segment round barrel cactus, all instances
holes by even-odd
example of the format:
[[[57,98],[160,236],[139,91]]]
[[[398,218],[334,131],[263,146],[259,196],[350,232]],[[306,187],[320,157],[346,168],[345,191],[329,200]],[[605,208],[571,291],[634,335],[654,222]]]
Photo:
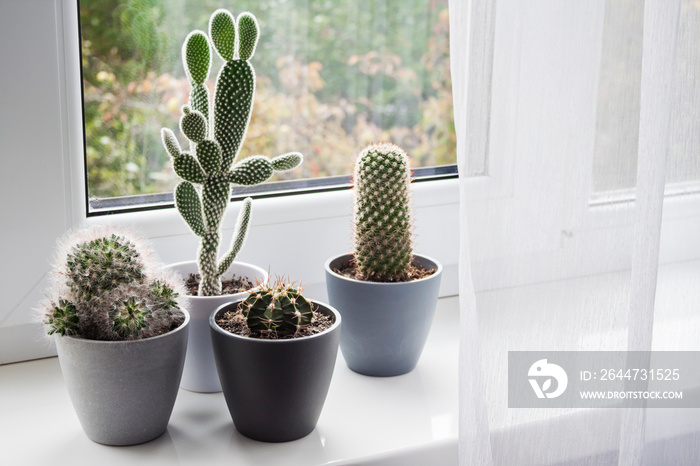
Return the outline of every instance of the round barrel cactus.
[[[242,312],[245,317],[248,328],[254,333],[273,333],[279,337],[292,336],[296,334],[303,328],[310,324],[313,316],[312,304],[301,294],[301,290],[297,288],[292,284],[285,284],[280,281],[276,285],[263,284],[257,291],[253,291],[242,304]]]
[[[67,255],[66,266],[67,282],[73,293],[85,299],[104,293],[122,284],[132,283],[143,279],[143,268],[139,253],[131,242],[125,238],[112,234],[107,237],[101,237],[75,245],[72,251]]]

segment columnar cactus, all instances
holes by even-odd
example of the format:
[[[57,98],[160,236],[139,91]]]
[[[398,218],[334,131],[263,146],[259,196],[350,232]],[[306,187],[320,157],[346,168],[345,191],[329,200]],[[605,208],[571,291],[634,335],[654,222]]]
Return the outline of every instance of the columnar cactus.
[[[183,45],[182,55],[186,73],[191,84],[190,104],[184,106],[180,124],[181,131],[190,142],[190,152],[183,152],[174,133],[165,127],[161,133],[165,148],[173,159],[174,170],[183,180],[175,190],[176,207],[194,233],[202,239],[198,253],[198,262],[201,278],[199,296],[221,295],[221,277],[231,265],[244,242],[250,219],[251,201],[248,197],[242,205],[230,250],[219,260],[220,227],[230,193],[230,184],[253,185],[267,181],[275,171],[291,170],[302,162],[302,154],[294,152],[271,158],[255,155],[236,162],[251,117],[255,88],[255,73],[250,61],[255,51],[259,33],[257,19],[250,13],[241,13],[236,20],[228,10],[219,9],[212,14],[209,25],[209,36],[202,31],[195,30],[188,35]],[[206,83],[211,67],[211,43],[224,62],[217,78],[212,111],[210,111],[210,96]],[[195,188],[194,184],[201,185],[201,193]]]
[[[410,188],[411,177],[409,160],[406,154],[399,146],[389,143],[378,143],[367,146],[357,157],[354,172],[354,252],[359,278],[374,281],[402,281],[412,261],[413,245],[413,227]]]
[[[177,302],[177,284],[173,279],[155,272],[159,266],[149,264],[148,260],[125,234],[117,234],[99,230],[77,232],[68,237],[54,266],[53,275],[57,279],[52,298],[44,306],[44,320],[49,334],[78,335],[84,338],[98,340],[128,340],[145,338],[165,333],[181,324],[185,318]]]
[[[280,281],[274,285],[264,284],[255,291],[251,291],[248,297],[241,305],[242,312],[246,319],[247,325],[251,332],[261,334],[272,333],[279,337],[296,335],[302,329],[310,324],[313,316],[313,310],[310,302],[303,297],[300,290],[292,284],[286,284]]]

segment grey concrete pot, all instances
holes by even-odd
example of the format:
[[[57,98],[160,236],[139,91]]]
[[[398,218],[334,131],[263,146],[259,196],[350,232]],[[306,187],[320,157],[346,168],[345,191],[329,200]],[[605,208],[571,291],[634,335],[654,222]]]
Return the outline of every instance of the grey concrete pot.
[[[318,422],[327,394],[337,357],[340,334],[341,317],[337,311],[329,306],[315,302],[318,311],[330,316],[335,320],[333,326],[325,331],[313,336],[281,340],[265,340],[240,336],[221,329],[216,323],[217,317],[229,310],[237,309],[239,301],[220,308],[211,315],[210,324],[215,357],[226,402],[236,429],[243,435],[256,440],[267,442],[283,442],[299,439],[311,433]]]
[[[165,432],[177,395],[184,364],[189,326],[189,316],[185,311],[186,319],[181,326],[166,334],[141,340],[125,341],[97,341],[68,336],[55,336],[56,347],[62,372],[71,401],[81,424],[88,437],[95,442],[108,445],[135,445],[155,439]]]
[[[333,271],[349,263],[354,255],[346,254],[328,260],[325,265],[327,290],[329,302],[340,312],[343,318],[340,347],[348,367],[358,373],[373,376],[394,376],[408,373],[416,367],[429,333],[437,303],[442,267],[439,262],[422,255],[414,255],[414,260],[426,267],[436,269],[435,273],[429,277],[408,282],[385,283],[362,281],[345,277]]]
[[[240,293],[211,297],[189,296],[187,307],[191,317],[190,334],[188,347],[181,387],[190,391],[206,393],[218,392],[222,390],[217,372],[213,354],[209,326],[209,318],[212,312],[220,306],[236,300],[243,299],[248,296],[247,290]],[[268,275],[266,271],[258,266],[241,262],[234,262],[226,273],[229,278],[233,275],[246,277],[254,283],[258,281],[265,281]],[[190,273],[198,274],[198,267],[196,261],[187,261],[169,265],[168,268],[174,271],[184,279],[188,277]]]

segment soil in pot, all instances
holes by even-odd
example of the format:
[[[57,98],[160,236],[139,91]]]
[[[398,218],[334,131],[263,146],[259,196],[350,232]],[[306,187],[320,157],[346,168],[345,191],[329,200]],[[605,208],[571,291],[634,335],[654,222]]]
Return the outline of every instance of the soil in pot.
[[[246,324],[246,319],[239,304],[235,311],[228,310],[215,320],[217,325],[228,332],[242,336],[261,339],[291,339],[315,335],[324,331],[331,327],[334,323],[330,316],[314,310],[312,319],[310,324],[302,328],[294,335],[279,336],[277,333],[255,333],[250,330]]]
[[[234,294],[246,291],[255,287],[255,283],[246,277],[233,275],[231,279],[222,279],[222,295]],[[194,274],[190,273],[188,277],[185,281],[185,287],[189,296],[197,296],[201,277],[199,274]]]
[[[360,272],[353,257],[349,262],[343,264],[338,268],[334,268],[333,271],[338,274],[347,278],[358,280],[384,283],[399,282],[407,282],[422,279],[434,274],[437,271],[433,268],[428,268],[414,260],[405,273],[393,280],[380,280],[370,277],[366,277],[362,274]]]

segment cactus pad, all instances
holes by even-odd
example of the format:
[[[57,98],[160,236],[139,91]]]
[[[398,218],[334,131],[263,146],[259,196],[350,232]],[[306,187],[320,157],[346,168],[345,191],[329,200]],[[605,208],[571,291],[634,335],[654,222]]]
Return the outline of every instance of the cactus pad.
[[[190,33],[185,40],[182,52],[185,69],[187,76],[191,83],[198,84],[204,83],[208,77],[211,66],[211,50],[208,38],[204,32],[196,30]]]
[[[215,49],[223,61],[229,61],[234,58],[235,50],[235,37],[236,33],[235,20],[232,14],[228,11],[224,9],[218,9],[211,15],[209,26],[209,33]]]
[[[259,35],[259,29],[256,17],[249,13],[245,12],[240,14],[238,18],[239,46],[238,52],[240,60],[249,60],[254,55]]]
[[[276,171],[287,171],[296,168],[301,163],[302,159],[302,155],[296,151],[291,153],[285,154],[275,157],[271,160],[272,168]]]
[[[272,176],[274,169],[269,159],[263,156],[251,156],[240,162],[227,173],[227,180],[232,183],[249,186],[258,184],[264,182]]]
[[[164,145],[167,151],[171,157],[176,158],[181,155],[182,151],[181,147],[173,131],[168,128],[162,128],[161,133],[161,138]]]
[[[238,253],[244,244],[250,221],[252,206],[252,199],[249,197],[244,199],[243,204],[239,213],[234,231],[242,233],[234,234],[231,247],[219,264],[218,273],[219,275],[223,275],[230,266]]]
[[[203,141],[207,134],[207,124],[204,115],[200,112],[195,110],[193,111],[187,106],[183,106],[183,114],[180,120],[180,127],[183,134],[190,140],[195,143],[199,143]]]
[[[177,186],[175,193],[175,198],[177,209],[195,234],[200,237],[204,236],[206,232],[202,216],[202,206],[198,195],[193,185],[189,181],[184,181]]]
[[[196,152],[197,158],[205,173],[210,174],[216,173],[220,170],[221,162],[221,149],[218,143],[213,140],[205,140],[196,145]]]
[[[187,181],[200,184],[204,182],[205,178],[204,172],[198,161],[190,154],[184,152],[179,156],[173,158],[173,167],[177,175]]]
[[[255,90],[255,73],[249,62],[238,60],[226,62],[219,75],[214,96],[214,137],[222,146],[223,169],[229,169],[236,158],[247,131],[251,116]]]

